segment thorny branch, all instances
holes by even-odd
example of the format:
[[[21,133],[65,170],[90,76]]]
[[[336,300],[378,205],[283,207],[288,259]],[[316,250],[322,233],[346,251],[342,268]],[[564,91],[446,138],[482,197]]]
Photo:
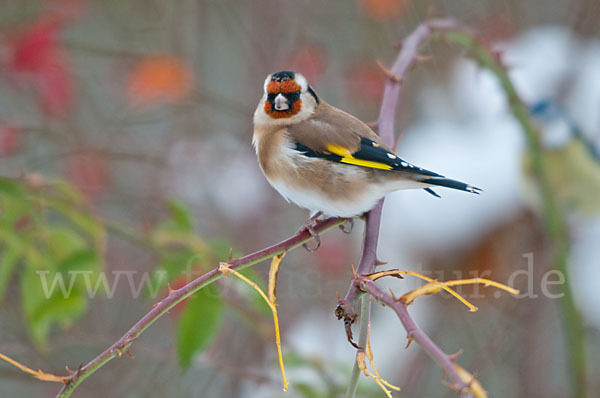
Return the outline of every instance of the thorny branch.
[[[420,60],[419,50],[423,44],[434,32],[460,28],[459,24],[452,19],[433,19],[422,24],[402,42],[400,53],[390,70],[382,68],[388,77],[378,119],[375,125],[377,131],[386,144],[393,147],[395,142],[395,114],[404,77],[414,64]],[[352,307],[360,291],[356,281],[361,280],[359,275],[365,275],[373,273],[378,262],[376,255],[383,199],[366,215],[366,220],[363,250],[360,262],[356,272],[359,276],[350,286],[344,299],[340,300],[336,309],[336,316],[344,321],[349,339],[352,343],[351,325],[359,316],[353,312]],[[395,303],[392,296],[382,291],[377,291],[378,287],[369,279],[370,290],[365,290],[380,301],[390,305],[397,313],[409,336],[423,346],[429,355],[442,367],[457,389],[461,390],[467,387],[459,375],[450,356],[446,354],[426,335],[418,328],[406,310],[403,304]],[[354,390],[358,377],[353,374],[350,384],[349,391]],[[363,336],[358,336],[361,341]]]
[[[390,146],[394,146],[394,120],[402,82],[406,74],[416,62],[420,61],[419,49],[434,33],[443,32],[446,38],[471,51],[473,57],[499,77],[505,91],[509,96],[511,109],[524,128],[531,151],[536,157],[536,171],[545,201],[545,218],[553,240],[560,248],[557,253],[557,268],[566,272],[566,250],[564,240],[564,225],[546,181],[545,171],[539,155],[540,151],[537,135],[528,121],[524,108],[506,74],[495,59],[489,59],[493,53],[482,46],[467,29],[452,19],[432,19],[422,24],[402,42],[402,48],[390,71],[382,67],[388,77],[379,116],[375,126],[383,140]],[[364,325],[368,325],[368,313],[357,314],[351,309],[357,298],[364,293],[394,310],[407,332],[409,341],[416,341],[442,368],[451,381],[448,386],[458,391],[479,396],[478,392],[481,387],[474,379],[466,379],[471,375],[454,362],[456,356],[444,353],[416,324],[408,313],[405,302],[399,301],[391,294],[384,292],[369,276],[379,263],[376,256],[383,199],[365,216],[365,228],[363,252],[352,282],[344,299],[340,299],[336,315],[344,319],[351,341],[351,325],[361,316],[365,316]],[[117,341],[94,359],[62,379],[65,384],[57,397],[68,397],[88,377],[105,364],[124,353],[129,354],[131,345],[147,328],[176,305],[202,288],[223,276],[218,267],[174,291],[158,303]],[[301,230],[293,236],[277,244],[232,261],[227,264],[230,269],[242,269],[300,246],[313,238],[307,230]],[[573,315],[568,320],[573,322],[572,329],[567,328],[571,335],[582,334],[576,329],[582,323],[573,304],[571,292],[567,290],[565,295],[570,297],[564,313]],[[317,222],[313,229],[319,234],[344,223],[346,219],[331,218]],[[583,356],[575,353],[575,379],[582,380],[585,369]],[[353,375],[348,391],[354,391],[359,376]],[[358,344],[366,342],[365,328],[361,328]],[[363,297],[363,308],[368,309],[368,297]],[[354,345],[360,351],[367,348]]]
[[[217,267],[180,288],[171,292],[168,296],[153,306],[151,310],[135,324],[117,341],[94,359],[82,366],[75,372],[65,378],[65,384],[56,397],[61,398],[69,397],[73,391],[89,376],[112,359],[120,357],[124,353],[129,354],[129,350],[133,342],[151,325],[181,301],[190,296],[205,286],[224,276]],[[310,233],[305,230],[301,230],[291,237],[277,244],[228,262],[228,268],[233,269],[242,269],[298,247],[312,239]],[[330,229],[343,224],[347,219],[329,218],[316,223],[314,230],[318,233],[322,233]]]
[[[527,109],[519,97],[500,58],[500,54],[489,48],[479,40],[471,30],[450,18],[430,20],[422,24],[402,42],[402,50],[390,71],[380,65],[388,77],[379,118],[375,124],[386,143],[393,144],[394,116],[401,84],[407,71],[422,58],[418,53],[420,46],[434,34],[466,50],[471,57],[483,67],[489,70],[498,78],[507,97],[510,110],[520,124],[527,140],[528,151],[533,159],[534,176],[542,196],[544,223],[554,250],[554,266],[568,279],[567,257],[569,244],[564,219],[556,202],[555,195],[548,181],[548,176],[545,167],[538,133],[531,123]],[[562,303],[563,326],[566,332],[570,356],[571,383],[573,396],[582,397],[586,396],[585,383],[586,364],[583,325],[583,321],[576,305],[571,287],[567,282],[563,287],[564,299]],[[418,329],[413,329],[411,324],[404,322],[411,320],[403,305],[395,303],[393,307],[412,338],[421,344],[429,354],[444,370],[456,384],[452,387],[460,391],[466,380],[457,374],[464,375],[466,371],[453,363],[453,357],[443,353],[431,340]],[[358,295],[358,282],[351,285],[345,298],[339,302],[336,314],[345,320],[348,332],[351,325],[357,318],[357,314],[352,312],[352,305]],[[393,297],[381,291],[377,287],[373,281],[369,280],[363,285],[367,292],[377,298],[381,302],[393,304]],[[469,384],[470,393],[477,395],[484,392],[474,379]],[[372,239],[366,231],[365,243]],[[357,275],[356,282],[362,279]],[[450,372],[451,364],[455,369]],[[376,265],[370,262],[371,268]]]

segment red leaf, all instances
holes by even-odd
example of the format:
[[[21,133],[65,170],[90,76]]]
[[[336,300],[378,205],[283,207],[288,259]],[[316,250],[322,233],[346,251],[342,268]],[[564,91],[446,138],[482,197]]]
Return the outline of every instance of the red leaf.
[[[56,57],[58,52],[57,41],[57,37],[60,27],[58,21],[54,18],[44,18],[36,21],[26,28],[17,36],[13,40],[11,44],[12,52],[11,60],[9,65],[13,72],[19,73],[26,72],[36,73],[45,68],[49,61]]]
[[[33,88],[37,100],[44,112],[52,116],[64,115],[73,103],[73,84],[70,68],[66,57],[58,44],[58,37],[62,24],[59,19],[52,17],[44,17],[35,21],[13,37],[9,44],[9,57],[8,66],[9,76],[15,81],[29,85]]]

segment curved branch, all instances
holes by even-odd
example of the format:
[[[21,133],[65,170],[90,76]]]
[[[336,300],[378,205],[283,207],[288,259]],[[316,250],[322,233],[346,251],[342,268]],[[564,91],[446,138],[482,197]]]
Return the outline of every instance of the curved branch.
[[[407,336],[409,343],[413,340],[417,342],[438,365],[443,368],[447,376],[452,380],[457,391],[462,391],[469,386],[461,378],[455,367],[451,356],[442,351],[424,331],[418,327],[408,312],[405,304],[395,300],[393,296],[385,292],[373,281],[365,277],[359,277],[355,282],[357,289],[363,290],[372,296],[378,301],[394,310],[407,332]]]
[[[419,50],[435,31],[441,31],[451,29],[456,29],[460,26],[454,19],[434,19],[420,25],[403,41],[401,50],[390,71],[383,69],[388,78],[385,87],[379,116],[376,124],[378,133],[386,144],[393,148],[395,141],[395,115],[400,93],[401,85],[406,74],[419,59]],[[415,341],[423,345],[430,356],[435,359],[459,388],[465,387],[456,370],[450,357],[446,354],[426,335],[419,329],[410,316],[403,305],[395,305],[393,298],[381,292],[383,294],[371,294],[380,301],[385,302],[396,311],[409,336],[416,334]],[[384,199],[381,199],[373,209],[367,213],[366,220],[363,250],[359,265],[356,271],[359,276],[374,272],[377,262],[376,252],[379,234],[382,207]],[[350,285],[345,298],[339,301],[336,310],[336,315],[345,322],[349,340],[351,341],[351,333],[350,326],[359,317],[352,310],[353,304],[361,291],[355,279]],[[354,391],[357,378],[353,378],[349,387],[349,391]],[[379,288],[373,282],[369,287],[375,291]],[[362,327],[359,342],[364,339]]]
[[[75,372],[69,376],[63,387],[56,397],[63,398],[69,397],[73,391],[88,377],[105,364],[115,358],[119,357],[124,353],[129,353],[129,347],[146,329],[176,305],[205,286],[221,278],[223,274],[219,272],[218,268],[215,268],[187,284],[179,289],[173,291],[165,298],[153,306],[153,308],[135,324],[117,341],[94,359],[82,366]],[[279,243],[247,255],[229,262],[229,267],[233,269],[242,269],[258,263],[281,253],[294,249],[311,240],[313,236],[306,230],[301,230],[291,237]],[[330,218],[318,222],[314,227],[316,233],[322,233],[330,229],[343,224],[347,220],[342,218]]]
[[[393,147],[396,141],[395,134],[395,115],[400,93],[401,86],[405,76],[412,67],[419,59],[419,50],[434,32],[461,28],[460,24],[451,18],[444,19],[434,19],[426,22],[417,27],[414,32],[402,41],[401,50],[390,70],[384,70],[388,77],[385,87],[379,115],[376,125],[378,134],[388,146]],[[373,273],[376,263],[376,252],[383,198],[367,215],[363,251],[357,272],[359,275]],[[338,308],[344,310],[347,315],[354,315],[351,309],[352,303],[356,300],[357,292],[355,285],[351,283],[344,299],[340,300]]]

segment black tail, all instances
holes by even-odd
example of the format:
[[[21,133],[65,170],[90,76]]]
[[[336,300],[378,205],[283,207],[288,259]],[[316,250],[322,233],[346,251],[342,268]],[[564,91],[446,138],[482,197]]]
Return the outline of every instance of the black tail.
[[[437,186],[441,186],[473,193],[478,194],[483,191],[481,189],[462,182],[455,180],[449,179],[442,177],[432,177],[430,178],[423,178],[420,182]],[[435,196],[440,197],[436,194],[429,188],[424,188],[427,192]]]

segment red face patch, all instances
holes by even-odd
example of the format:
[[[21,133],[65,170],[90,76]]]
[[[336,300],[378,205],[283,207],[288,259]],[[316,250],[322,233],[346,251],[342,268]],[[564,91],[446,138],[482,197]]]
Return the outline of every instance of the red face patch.
[[[276,81],[270,81],[267,86],[267,93],[272,94],[276,94],[281,93],[285,94],[292,93],[297,91],[301,91],[301,86],[297,84],[294,80],[286,80],[282,82]]]
[[[296,93],[301,91],[302,87],[293,80],[286,80],[282,81],[270,81],[267,85],[267,93],[271,95],[288,94]],[[288,118],[300,112],[302,105],[302,101],[299,99],[291,103],[291,108],[286,111],[277,111],[273,109],[273,105],[269,100],[265,101],[264,112],[272,118],[277,119],[284,118]]]
[[[288,118],[293,116],[300,112],[302,105],[302,100],[296,100],[292,105],[291,109],[284,111],[273,111],[272,105],[269,101],[265,101],[264,112],[272,118],[277,119],[284,118]]]

